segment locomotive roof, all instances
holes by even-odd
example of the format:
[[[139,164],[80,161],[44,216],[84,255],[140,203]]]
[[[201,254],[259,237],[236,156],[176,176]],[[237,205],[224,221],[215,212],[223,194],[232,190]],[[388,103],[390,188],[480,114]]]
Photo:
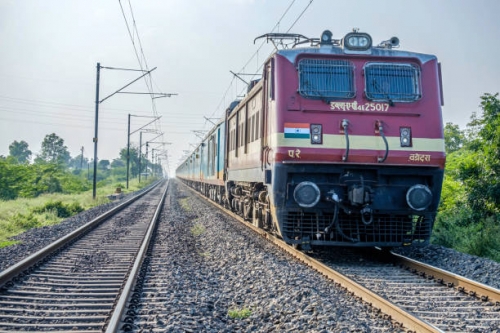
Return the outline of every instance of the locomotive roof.
[[[255,38],[254,42],[259,39],[266,38],[267,42],[271,41],[277,50],[272,56],[279,54],[287,58],[290,62],[294,63],[298,55],[303,54],[316,54],[377,57],[409,57],[418,59],[422,64],[437,58],[433,55],[406,51],[395,50],[393,49],[399,47],[399,38],[393,37],[388,40],[383,41],[378,45],[373,45],[372,37],[367,33],[358,31],[360,29],[354,28],[352,32],[347,33],[342,39],[334,39],[331,31],[327,30],[323,31],[320,38],[310,38],[300,34],[292,33],[268,33]],[[300,47],[307,43],[311,45],[308,47]]]
[[[298,55],[306,53],[311,54],[330,54],[352,56],[363,56],[386,57],[408,57],[417,58],[422,64],[437,58],[433,55],[413,52],[381,48],[374,47],[370,48],[370,53],[361,53],[359,54],[345,53],[342,47],[329,45],[327,46],[298,48],[277,50],[275,54],[279,54],[287,58],[290,62],[294,63]]]

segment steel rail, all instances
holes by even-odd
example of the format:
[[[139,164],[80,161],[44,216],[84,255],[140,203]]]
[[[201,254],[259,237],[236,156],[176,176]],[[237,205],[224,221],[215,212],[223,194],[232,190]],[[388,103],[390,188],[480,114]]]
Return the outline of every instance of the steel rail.
[[[141,244],[141,246],[136,256],[133,266],[125,283],[119,298],[114,308],[113,314],[106,327],[106,333],[110,333],[117,332],[126,306],[131,292],[135,286],[138,273],[142,265],[153,235],[155,229],[157,225],[165,200],[169,187],[170,181],[168,181],[165,190],[157,207],[146,234]]]
[[[65,236],[59,239],[36,252],[14,265],[0,272],[0,288],[27,269],[31,267],[68,243],[82,235],[93,228],[106,219],[120,211],[150,191],[162,182],[159,181],[155,184],[154,184],[148,189],[136,195],[110,210],[104,213],[82,226]]]
[[[477,297],[483,301],[487,301],[489,300],[500,304],[500,290],[472,280],[445,270],[422,263],[395,253],[391,252],[394,261],[399,264],[420,273],[441,283],[455,288],[459,291]]]
[[[386,315],[386,318],[400,325],[409,332],[428,333],[440,333],[445,332],[438,328],[406,311],[402,309],[393,303],[385,299],[358,283],[339,272],[310,257],[306,254],[294,248],[275,236],[270,234],[263,230],[246,221],[240,216],[230,211],[225,209],[211,200],[205,197],[195,190],[183,183],[182,184],[187,188],[226,214],[237,220],[258,234],[267,239],[289,254],[298,259],[312,268],[351,292],[372,307],[377,309]]]

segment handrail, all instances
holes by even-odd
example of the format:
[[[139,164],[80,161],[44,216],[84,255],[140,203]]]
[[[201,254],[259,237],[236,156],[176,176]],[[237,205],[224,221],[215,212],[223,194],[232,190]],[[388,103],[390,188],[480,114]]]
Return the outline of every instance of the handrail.
[[[346,162],[348,159],[350,147],[350,145],[348,133],[348,125],[349,123],[347,119],[343,119],[342,122],[342,127],[344,130],[345,137],[346,141],[346,152],[344,156],[342,157],[342,161]]]
[[[387,158],[389,150],[388,142],[383,131],[383,127],[382,124],[379,124],[378,128],[379,132],[382,137],[385,144],[386,150],[385,148],[385,153],[383,158],[378,157],[378,162],[380,163],[384,162]]]

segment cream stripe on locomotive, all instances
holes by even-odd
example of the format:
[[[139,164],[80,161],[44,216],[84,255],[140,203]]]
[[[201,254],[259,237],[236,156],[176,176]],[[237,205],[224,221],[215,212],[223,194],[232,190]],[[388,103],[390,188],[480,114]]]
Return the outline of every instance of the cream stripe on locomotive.
[[[333,135],[323,134],[323,144],[311,144],[310,139],[284,138],[284,133],[277,133],[273,135],[272,143],[276,142],[278,147],[308,148],[327,149],[346,149],[346,141],[344,135]],[[400,137],[386,137],[389,146],[389,150],[396,151],[418,151],[441,152],[445,151],[444,139],[412,138],[412,147],[401,147],[400,141]],[[382,137],[378,136],[371,136],[349,135],[349,139],[350,149],[379,150],[385,150],[385,144]]]

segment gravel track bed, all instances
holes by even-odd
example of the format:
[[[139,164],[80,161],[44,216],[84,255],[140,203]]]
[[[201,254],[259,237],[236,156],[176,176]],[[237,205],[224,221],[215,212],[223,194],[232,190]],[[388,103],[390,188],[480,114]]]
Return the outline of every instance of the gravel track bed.
[[[195,196],[182,185],[174,183],[171,188],[172,192],[162,216],[143,286],[141,303],[137,308],[133,327],[136,332],[398,332],[390,322],[377,316],[369,306],[356,302],[353,296],[284,253],[237,222],[229,218]],[[231,310],[239,311],[248,310],[248,318],[230,318]]]
[[[13,265],[32,254],[40,250],[51,243],[75,230],[128,199],[137,194],[147,189],[142,190],[128,194],[119,200],[98,206],[92,208],[67,219],[56,225],[40,227],[32,229],[12,238],[14,240],[21,242],[5,248],[0,248],[0,272]]]

